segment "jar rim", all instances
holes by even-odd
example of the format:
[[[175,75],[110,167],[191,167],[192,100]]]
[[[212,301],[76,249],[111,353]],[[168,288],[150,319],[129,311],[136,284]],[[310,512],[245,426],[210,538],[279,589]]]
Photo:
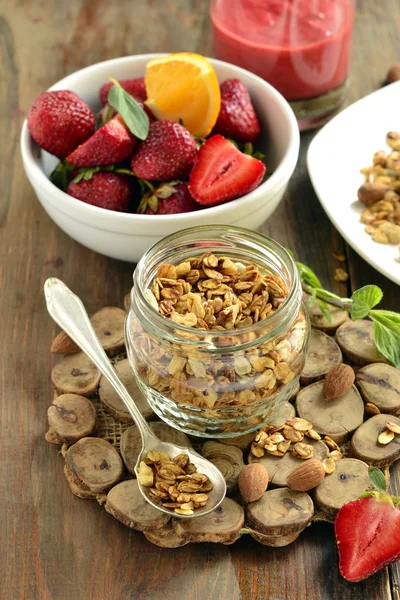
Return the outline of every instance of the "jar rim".
[[[169,235],[157,242],[146,251],[137,265],[133,274],[134,286],[132,290],[146,317],[152,324],[161,328],[168,326],[186,333],[196,333],[199,337],[203,334],[210,339],[255,333],[263,326],[267,324],[271,326],[268,332],[268,338],[274,337],[282,326],[282,315],[286,312],[290,318],[292,310],[301,299],[301,288],[299,275],[293,259],[288,251],[280,244],[272,238],[261,233],[235,226],[215,225],[205,225],[196,227],[191,227]],[[290,281],[290,285],[287,296],[278,309],[262,320],[239,329],[225,330],[209,330],[191,327],[173,322],[165,316],[156,311],[146,296],[146,292],[150,287],[143,288],[141,280],[149,259],[168,246],[176,248],[179,241],[186,239],[187,243],[191,234],[198,236],[203,233],[205,238],[213,236],[219,236],[217,244],[227,248],[234,247],[235,238],[249,243],[249,252],[251,247],[263,249],[278,256],[287,270]],[[204,241],[197,246],[193,244],[193,250],[201,247],[203,254],[212,244],[205,246]],[[188,338],[185,342],[191,344]],[[220,244],[225,241],[226,245]]]

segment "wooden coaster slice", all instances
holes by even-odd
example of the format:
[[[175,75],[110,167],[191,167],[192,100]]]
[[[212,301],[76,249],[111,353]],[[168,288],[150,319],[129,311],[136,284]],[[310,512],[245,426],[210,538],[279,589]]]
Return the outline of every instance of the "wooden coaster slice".
[[[315,501],[316,505],[324,514],[328,520],[333,521],[336,514],[343,505],[358,498],[363,492],[373,489],[368,472],[368,466],[365,462],[351,458],[345,458],[336,462],[336,469],[332,474],[326,475],[322,482],[315,488]]]
[[[371,465],[381,468],[389,466],[400,457],[400,435],[396,435],[392,441],[385,445],[378,443],[378,437],[386,428],[385,424],[388,420],[400,426],[400,418],[389,414],[379,414],[370,418],[361,425],[354,434],[351,441],[351,445],[352,453],[358,458]]]
[[[149,541],[153,544],[162,548],[175,548],[183,546],[189,543],[189,541],[177,535],[169,522],[165,526],[154,531],[148,532],[144,532],[144,535],[148,541]]]
[[[278,426],[286,422],[287,419],[291,418],[296,416],[296,412],[294,406],[289,402],[283,402],[278,408],[273,418],[268,423],[268,425],[273,426]]]
[[[286,482],[289,475],[295,468],[304,463],[304,460],[293,456],[289,450],[283,457],[278,457],[271,455],[266,452],[264,456],[260,458],[257,458],[250,453],[248,459],[248,463],[257,462],[262,464],[268,471],[270,485],[281,487],[286,487]],[[306,443],[313,447],[313,458],[316,458],[322,461],[328,456],[328,448],[323,442],[306,438]]]
[[[94,432],[96,424],[96,411],[94,405],[85,397],[75,394],[64,394],[54,399],[47,412],[49,426],[50,430],[59,441],[61,443],[73,444],[81,438],[89,436]]]
[[[255,434],[256,433],[253,432],[239,436],[230,438],[224,438],[223,443],[227,445],[234,446],[242,450],[243,451],[247,451],[250,447],[254,439]]]
[[[331,322],[326,318],[321,311],[317,303],[315,302],[312,307],[307,307],[308,313],[309,314],[312,327],[320,330],[329,335],[333,335],[341,324],[342,325],[349,317],[347,311],[331,305],[326,304],[331,318]],[[303,294],[303,299],[306,303],[311,297],[307,294]]]
[[[74,354],[63,357],[52,369],[51,378],[53,384],[59,394],[76,394],[84,396],[91,396],[97,389],[100,379],[100,373],[84,352]]]
[[[123,470],[123,463],[116,449],[108,442],[100,438],[91,438],[87,437],[81,439],[68,449],[65,455],[65,460],[75,481],[81,488],[96,494],[104,492],[108,490],[120,480]]]
[[[304,492],[297,492],[293,491],[288,488],[280,488],[265,492],[263,496],[257,501],[246,505],[246,524],[257,531],[250,535],[265,545],[278,547],[287,545],[295,540],[310,522],[314,512],[313,502],[308,494]]]
[[[100,342],[108,356],[114,356],[123,350],[124,346],[124,332],[125,312],[123,309],[116,307],[104,307],[92,315],[90,319]]]
[[[105,510],[125,525],[133,529],[140,531],[151,532],[165,526],[170,519],[169,515],[155,508],[144,499],[139,489],[137,481],[134,478],[120,483],[114,487],[108,492],[105,506]]]
[[[330,437],[338,443],[344,442],[350,435],[354,431],[363,423],[364,409],[364,405],[361,397],[356,387],[353,385],[348,392],[336,400],[326,401],[323,394],[323,380],[310,385],[301,390],[298,395],[296,401],[296,408],[299,416],[313,423],[313,429],[321,435],[326,435]]]
[[[395,415],[400,415],[400,371],[394,367],[383,363],[373,363],[358,370],[356,377],[356,384],[365,402],[373,403],[383,413],[387,413]]]
[[[97,495],[81,487],[75,478],[69,466],[65,462],[64,467],[64,474],[70,489],[74,495],[80,498],[85,499],[95,499]]]
[[[300,381],[302,385],[306,385],[324,378],[331,368],[342,361],[342,354],[339,347],[336,343],[335,340],[324,333],[316,329],[311,329],[309,348],[307,354],[306,360],[302,371],[300,375]]]
[[[135,424],[124,431],[120,439],[120,451],[126,468],[135,478],[136,476],[134,469],[135,466],[142,447],[142,442],[140,434]],[[170,442],[185,447],[192,447],[190,440],[184,433],[173,429],[165,423],[161,422],[150,422],[149,425],[156,435],[164,442]]]
[[[340,326],[336,333],[336,340],[343,352],[350,362],[361,366],[372,363],[381,362],[386,363],[388,362],[382,354],[378,350],[375,344],[373,336],[373,325],[372,321],[366,320],[360,320],[354,321],[348,320]]]
[[[244,465],[242,452],[239,448],[210,440],[204,443],[201,450],[201,454],[215,465],[222,474],[226,482],[227,490],[228,494],[237,488],[239,475]]]
[[[190,542],[204,542],[223,543],[235,541],[240,535],[240,531],[244,524],[244,512],[242,507],[236,502],[230,498],[226,497],[221,504],[213,512],[201,517],[190,519],[172,519],[172,525],[176,534]]]
[[[143,416],[148,420],[155,416],[145,397],[138,387],[127,358],[115,364],[115,369],[120,379],[125,386],[132,397]],[[103,375],[100,380],[99,393],[99,397],[101,401],[116,420],[128,424],[132,424],[133,420],[130,414],[114,389]]]

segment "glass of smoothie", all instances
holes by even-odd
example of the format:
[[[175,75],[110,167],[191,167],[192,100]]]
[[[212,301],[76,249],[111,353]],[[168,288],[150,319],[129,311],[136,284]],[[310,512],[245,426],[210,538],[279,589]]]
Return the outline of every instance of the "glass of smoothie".
[[[297,117],[300,129],[305,130],[321,125],[337,112],[343,101],[346,89],[356,0],[212,0],[211,13],[214,35],[214,52],[216,57],[244,68],[258,75],[273,85],[290,103]]]

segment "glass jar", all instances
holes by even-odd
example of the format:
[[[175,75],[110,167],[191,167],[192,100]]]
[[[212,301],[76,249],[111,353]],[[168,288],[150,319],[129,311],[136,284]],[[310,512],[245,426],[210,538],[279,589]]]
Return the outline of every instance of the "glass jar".
[[[213,27],[215,57],[242,67],[258,75],[273,85],[290,103],[295,113],[301,130],[319,126],[337,112],[344,100],[350,57],[352,34],[356,0],[213,0],[211,4],[211,16]]]
[[[253,431],[273,418],[280,404],[290,399],[298,386],[299,376],[304,363],[309,334],[309,323],[302,301],[302,290],[296,266],[287,251],[274,240],[255,232],[230,226],[203,226],[185,230],[166,237],[147,251],[136,268],[125,332],[128,358],[140,388],[145,394],[154,412],[172,427],[196,436],[217,438],[232,437]],[[247,265],[255,265],[262,274],[276,276],[288,293],[275,311],[262,320],[240,328],[227,330],[194,328],[175,322],[159,313],[157,302],[150,289],[160,267],[166,264],[178,265],[195,257],[200,258],[207,251],[218,257],[228,257],[243,269]]]

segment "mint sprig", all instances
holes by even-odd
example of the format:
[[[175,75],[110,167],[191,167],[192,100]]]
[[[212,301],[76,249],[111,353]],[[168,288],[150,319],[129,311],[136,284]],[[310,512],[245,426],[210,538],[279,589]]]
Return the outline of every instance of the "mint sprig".
[[[373,309],[379,304],[383,297],[383,292],[378,286],[372,285],[365,286],[355,291],[350,298],[342,298],[323,288],[320,281],[313,271],[301,262],[295,262],[301,279],[303,290],[310,295],[309,305],[317,301],[322,312],[330,323],[331,317],[327,308],[327,304],[335,306],[347,311],[353,321],[366,318],[370,318],[373,322],[373,332],[375,344],[382,355],[390,361],[396,368],[400,369],[400,314],[393,311]]]
[[[373,486],[377,491],[386,492],[387,486],[386,480],[384,474],[381,470],[374,466],[370,466],[368,470],[369,477],[370,481]]]
[[[109,78],[114,84],[109,90],[107,98],[108,104],[114,108],[121,116],[131,133],[141,140],[145,140],[148,135],[150,125],[148,116],[138,102],[124,90],[117,80],[113,78]]]

